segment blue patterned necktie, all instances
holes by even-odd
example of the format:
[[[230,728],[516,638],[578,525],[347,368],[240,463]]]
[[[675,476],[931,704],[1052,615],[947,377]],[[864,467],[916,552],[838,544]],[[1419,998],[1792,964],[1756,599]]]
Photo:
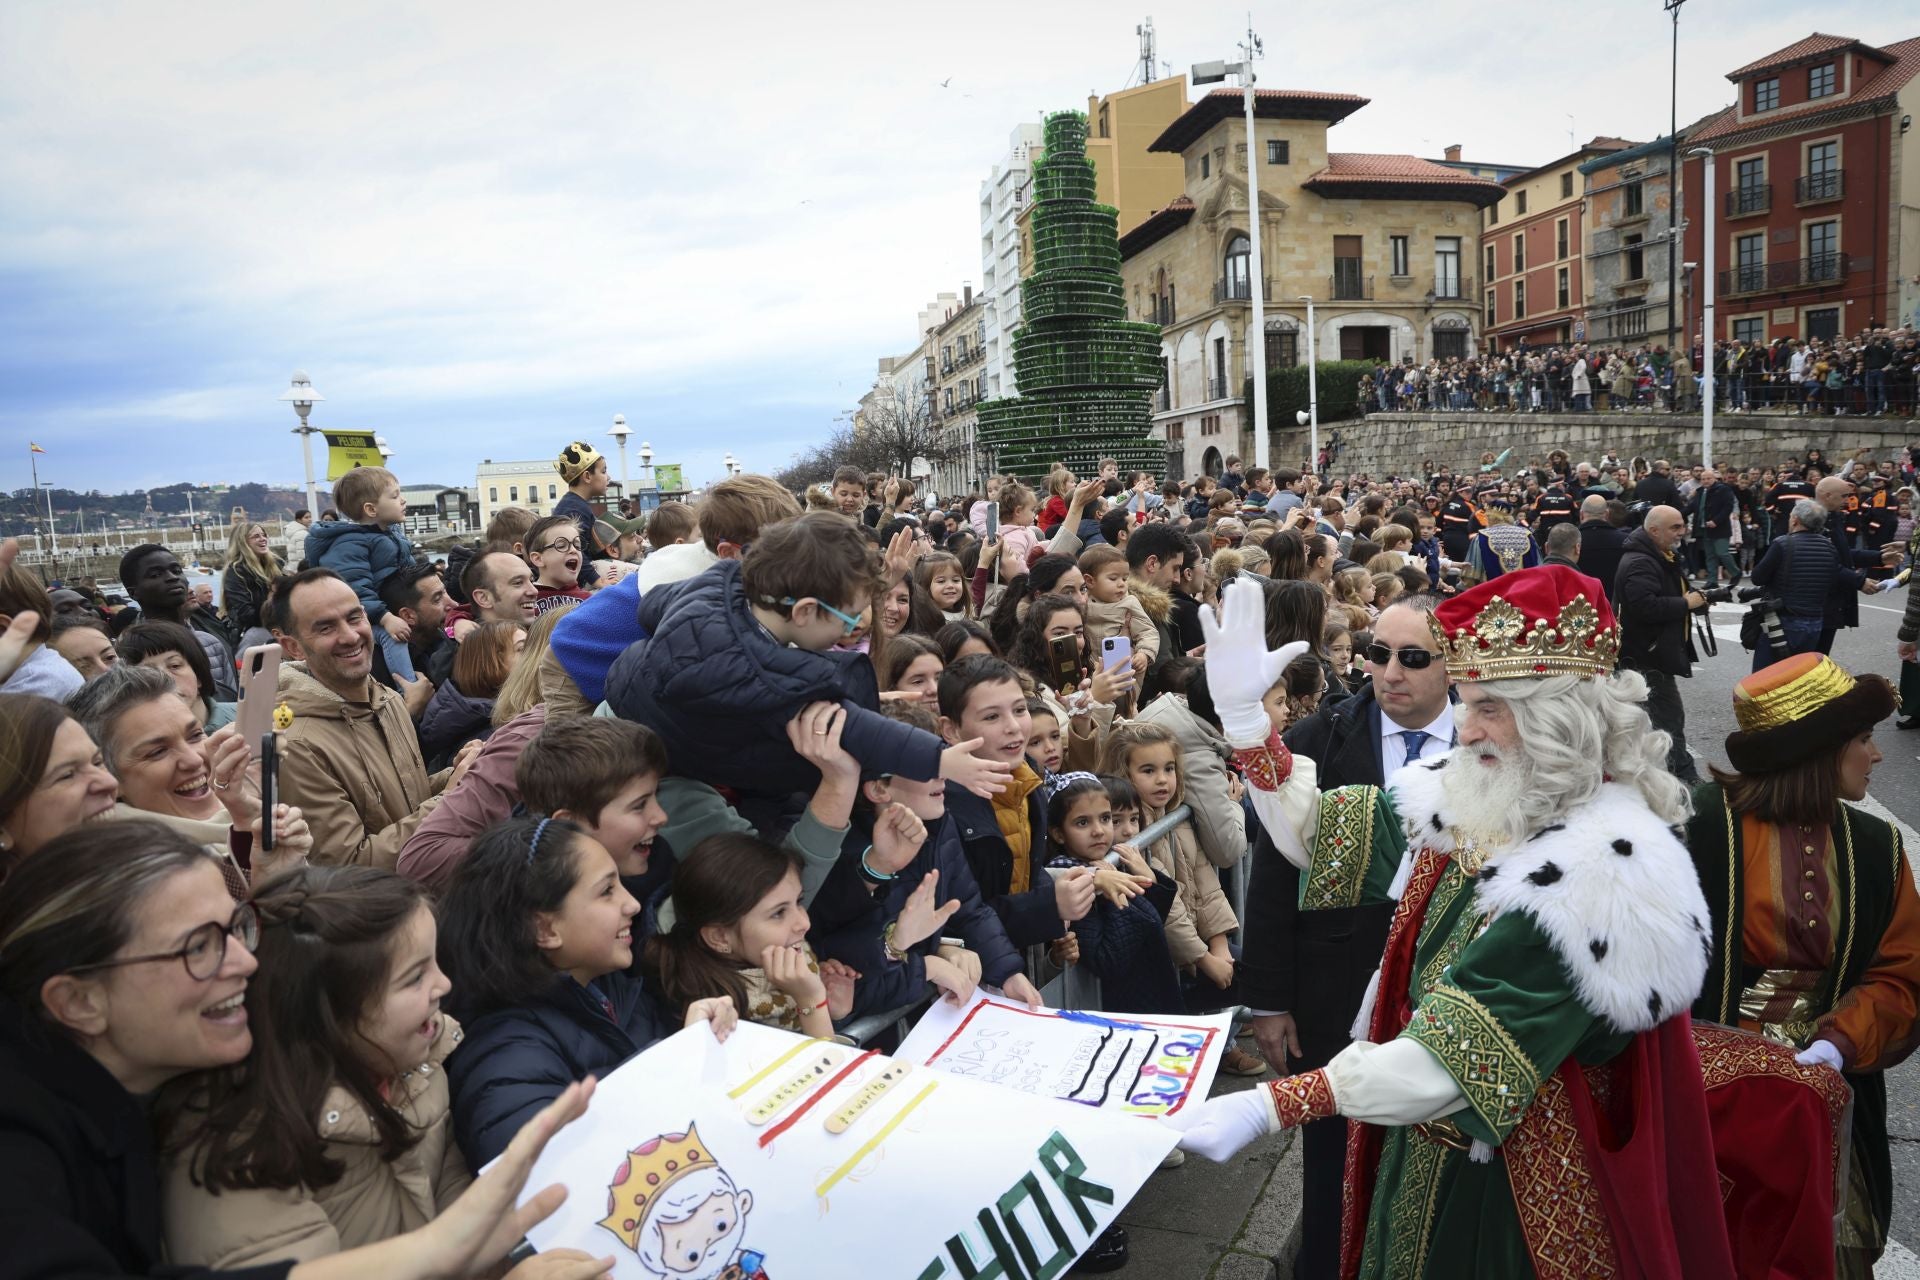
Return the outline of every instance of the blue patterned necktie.
[[[1411,763],[1419,759],[1425,743],[1431,736],[1422,730],[1400,731],[1397,736],[1401,737],[1406,747],[1406,762]]]

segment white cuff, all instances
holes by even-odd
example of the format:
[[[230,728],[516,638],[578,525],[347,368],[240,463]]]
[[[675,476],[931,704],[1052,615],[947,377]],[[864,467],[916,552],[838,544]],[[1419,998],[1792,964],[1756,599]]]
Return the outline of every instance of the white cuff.
[[[1430,1121],[1466,1108],[1467,1101],[1454,1080],[1430,1053],[1416,1041],[1398,1037],[1384,1044],[1354,1043],[1335,1056],[1325,1069],[1343,1116],[1369,1123],[1402,1126]]]

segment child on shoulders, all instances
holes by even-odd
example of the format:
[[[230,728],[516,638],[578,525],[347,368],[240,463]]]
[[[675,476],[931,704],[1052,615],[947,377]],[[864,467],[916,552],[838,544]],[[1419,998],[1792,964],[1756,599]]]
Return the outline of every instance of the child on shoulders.
[[[305,550],[308,563],[334,571],[355,590],[370,622],[377,628],[376,635],[391,674],[411,681],[416,676],[407,644],[412,630],[402,617],[387,610],[379,589],[399,568],[413,563],[414,549],[400,529],[406,513],[397,476],[384,467],[356,467],[338,481],[333,495],[342,520],[316,522],[308,532]]]

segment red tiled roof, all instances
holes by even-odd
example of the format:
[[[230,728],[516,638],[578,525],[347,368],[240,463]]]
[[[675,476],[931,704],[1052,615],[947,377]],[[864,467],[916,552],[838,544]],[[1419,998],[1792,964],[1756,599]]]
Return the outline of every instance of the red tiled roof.
[[[1855,38],[1815,32],[1807,37],[1752,62],[1728,74],[1727,79],[1735,81],[1754,72],[1772,67],[1788,65],[1802,58],[1811,57],[1859,44]],[[1880,52],[1869,48],[1870,52]]]
[[[1372,198],[1413,195],[1416,188],[1445,189],[1437,194],[1486,206],[1496,202],[1504,192],[1502,184],[1409,154],[1328,153],[1328,166],[1305,180],[1301,186],[1316,193],[1352,198]]]
[[[1336,123],[1369,103],[1370,99],[1355,94],[1293,89],[1255,89],[1255,117],[1266,119],[1310,119]],[[1168,127],[1149,147],[1150,151],[1180,153],[1221,120],[1239,117],[1243,111],[1242,89],[1237,88],[1218,88],[1201,97]]]
[[[1131,257],[1188,223],[1196,213],[1196,205],[1183,193],[1161,209],[1151,214],[1138,225],[1119,237],[1119,247],[1123,261]]]
[[[1738,119],[1737,109],[1730,108],[1686,136],[1689,143],[1701,143],[1754,130],[1771,128],[1783,122],[1798,122],[1873,103],[1892,100],[1904,86],[1920,74],[1920,36],[1871,50],[1874,55],[1889,59],[1891,64],[1877,71],[1844,98],[1824,98]]]

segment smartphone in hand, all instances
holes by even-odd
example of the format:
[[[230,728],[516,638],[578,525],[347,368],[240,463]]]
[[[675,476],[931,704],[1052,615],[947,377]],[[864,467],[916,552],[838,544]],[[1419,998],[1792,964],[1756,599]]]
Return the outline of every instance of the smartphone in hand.
[[[274,732],[273,713],[278,700],[278,676],[281,654],[279,645],[261,645],[245,649],[239,660],[240,699],[235,714],[237,732],[255,747],[254,756],[260,759],[259,744]]]
[[[1081,644],[1080,638],[1074,634],[1056,638],[1049,643],[1049,666],[1053,687],[1064,697],[1078,690],[1082,675]]]
[[[263,852],[271,852],[275,846],[274,810],[278,803],[278,763],[276,735],[270,729],[258,739],[257,756],[260,762],[261,830],[260,846]]]

